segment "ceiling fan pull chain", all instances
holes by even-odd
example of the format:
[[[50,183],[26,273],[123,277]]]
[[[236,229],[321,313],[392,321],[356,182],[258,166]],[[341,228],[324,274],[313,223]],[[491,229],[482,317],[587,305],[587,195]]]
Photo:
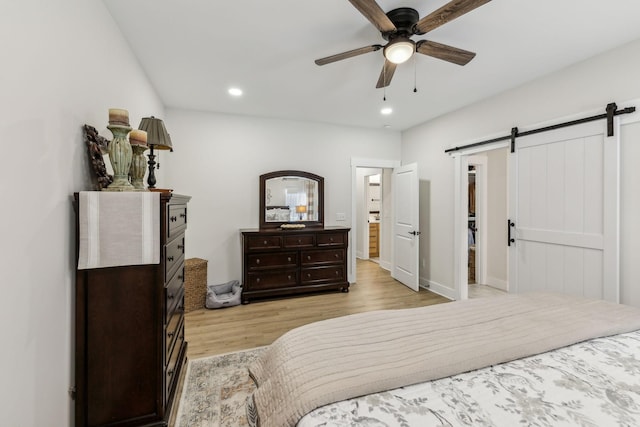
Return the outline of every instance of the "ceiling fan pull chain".
[[[417,93],[417,64],[416,59],[414,54],[413,58],[414,68],[414,88],[413,92],[416,93]]]
[[[386,83],[383,87],[383,102],[386,102]],[[386,81],[386,63],[384,67],[383,65],[383,79],[385,83]]]

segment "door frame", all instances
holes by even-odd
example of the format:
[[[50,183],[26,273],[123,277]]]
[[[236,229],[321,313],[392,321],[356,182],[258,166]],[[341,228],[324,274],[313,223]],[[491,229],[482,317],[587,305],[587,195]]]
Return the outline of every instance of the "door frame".
[[[357,217],[356,219],[357,208],[356,204],[358,195],[357,186],[357,168],[378,168],[385,169],[390,168],[392,169],[401,166],[401,160],[381,159],[359,158],[351,158],[351,229],[350,233],[352,237],[351,239],[354,243],[357,236]],[[348,280],[350,284],[356,282],[356,261],[357,259],[356,252],[357,245],[351,244],[349,248],[349,263]],[[394,253],[393,242],[391,242],[390,254],[393,258]],[[393,206],[390,207],[393,211]]]
[[[468,267],[467,265],[468,255],[468,167],[470,163],[473,164],[473,155],[497,149],[504,148],[509,146],[509,142],[505,141],[501,141],[492,144],[488,144],[450,153],[454,160],[454,300],[461,300],[468,299]]]

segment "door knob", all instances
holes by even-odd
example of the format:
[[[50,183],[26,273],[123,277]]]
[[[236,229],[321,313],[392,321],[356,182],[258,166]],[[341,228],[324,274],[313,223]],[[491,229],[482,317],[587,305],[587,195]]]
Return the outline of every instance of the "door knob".
[[[407,232],[410,234],[416,236],[421,234],[421,232],[417,231],[410,231],[412,232]]]

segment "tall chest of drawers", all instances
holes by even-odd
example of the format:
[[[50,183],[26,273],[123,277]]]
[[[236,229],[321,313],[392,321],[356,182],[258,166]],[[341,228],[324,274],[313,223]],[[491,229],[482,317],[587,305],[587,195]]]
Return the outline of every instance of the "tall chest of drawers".
[[[89,426],[131,427],[136,426],[168,426],[178,399],[176,395],[182,370],[185,366],[187,345],[184,333],[184,288],[185,232],[187,224],[187,206],[190,196],[162,193],[160,197],[160,263],[156,264],[76,270],[75,351],[75,423],[76,427]],[[77,213],[78,194],[75,199]]]
[[[241,230],[243,251],[243,283],[242,302],[246,304],[254,299],[293,295],[305,293],[331,290],[348,292],[349,284],[347,277],[348,237],[349,228],[339,227],[315,228],[287,230],[275,229],[271,230],[247,229]]]

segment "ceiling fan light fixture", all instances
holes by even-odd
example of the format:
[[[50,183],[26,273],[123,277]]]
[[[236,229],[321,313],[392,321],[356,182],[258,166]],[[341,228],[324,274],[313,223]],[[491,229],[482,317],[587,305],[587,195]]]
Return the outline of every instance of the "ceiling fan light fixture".
[[[383,53],[386,59],[391,62],[395,64],[400,64],[406,62],[414,54],[415,50],[415,42],[407,38],[399,38],[392,41],[384,48]]]

